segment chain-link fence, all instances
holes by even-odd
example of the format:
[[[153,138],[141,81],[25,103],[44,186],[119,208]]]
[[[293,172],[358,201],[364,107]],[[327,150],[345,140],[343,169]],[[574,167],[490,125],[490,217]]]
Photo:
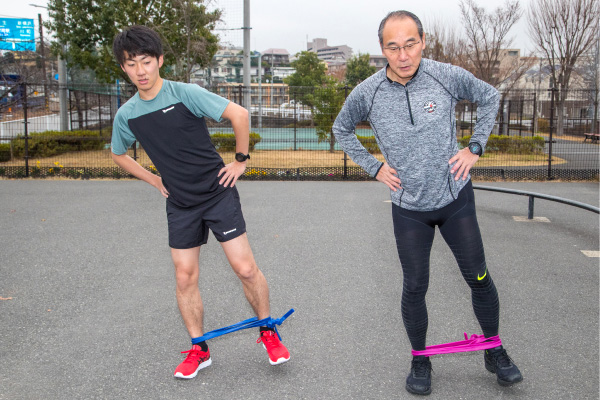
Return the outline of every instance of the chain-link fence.
[[[113,118],[119,107],[135,93],[135,88],[125,85],[89,86],[68,86],[61,112],[60,89],[56,84],[21,84],[12,85],[0,94],[0,177],[44,177],[57,176],[78,178],[127,177],[127,173],[116,166],[110,156],[110,141]],[[495,127],[484,155],[472,171],[473,176],[488,179],[553,179],[580,180],[599,179],[599,155],[597,111],[598,105],[592,91],[570,91],[563,106],[563,133],[557,132],[557,106],[549,90],[539,91],[514,91],[503,93]],[[253,83],[250,89],[252,130],[251,153],[244,179],[319,180],[363,180],[371,178],[342,151],[331,135],[331,125],[351,88],[290,88],[284,85],[260,84]],[[233,160],[235,149],[233,130],[228,122],[207,121],[215,146],[226,162]],[[461,146],[466,145],[477,120],[476,104],[461,101],[456,108],[457,140]],[[383,161],[369,124],[365,122],[357,126],[356,133],[363,144],[374,156]],[[245,88],[239,85],[223,83],[209,90],[240,104]],[[128,154],[150,171],[157,172],[141,145],[135,142]]]

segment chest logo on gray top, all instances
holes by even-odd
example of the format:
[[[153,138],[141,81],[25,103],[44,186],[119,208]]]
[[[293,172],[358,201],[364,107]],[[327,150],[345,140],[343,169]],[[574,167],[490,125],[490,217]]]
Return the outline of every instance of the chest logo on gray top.
[[[424,110],[430,113],[434,112],[437,106],[435,102],[433,101],[426,101],[423,106]]]

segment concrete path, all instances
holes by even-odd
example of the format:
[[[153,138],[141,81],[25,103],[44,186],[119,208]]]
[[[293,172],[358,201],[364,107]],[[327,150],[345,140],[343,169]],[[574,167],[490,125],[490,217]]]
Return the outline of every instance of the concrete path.
[[[388,190],[378,182],[242,182],[238,183],[251,242],[257,259],[271,286],[272,315],[278,317],[293,307],[296,311],[279,330],[293,357],[288,363],[272,368],[254,330],[237,332],[210,341],[213,365],[188,382],[173,379],[172,372],[183,356],[178,352],[189,349],[189,339],[177,311],[163,200],[152,187],[137,181],[5,181],[0,181],[0,399],[411,399],[403,387],[410,363],[410,348],[400,317],[402,278],[393,236]],[[497,385],[495,377],[484,369],[482,353],[467,353],[433,357],[433,399],[598,399],[599,380],[599,258],[587,257],[600,251],[598,215],[578,208],[536,199],[535,217],[546,217],[549,221],[516,222],[514,216],[527,216],[527,197],[476,191],[477,207],[489,267],[499,291],[501,303],[501,338],[525,376],[524,383],[506,389]],[[470,305],[470,294],[447,247],[438,233],[432,252],[432,272],[429,294],[429,344],[460,340],[464,333],[480,333]],[[217,242],[212,236],[201,252],[201,289],[205,303],[207,329],[215,329],[253,316],[237,279],[231,271]],[[479,183],[555,195],[599,206],[598,183]]]

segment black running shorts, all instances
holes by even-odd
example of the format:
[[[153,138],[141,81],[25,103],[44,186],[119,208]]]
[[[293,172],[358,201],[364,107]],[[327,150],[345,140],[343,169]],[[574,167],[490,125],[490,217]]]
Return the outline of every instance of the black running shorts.
[[[187,208],[180,208],[167,201],[167,214],[169,237],[169,247],[177,249],[187,249],[207,244],[209,228],[219,242],[225,242],[235,238],[245,233],[246,229],[237,188],[234,187],[225,191],[223,195],[214,200],[198,206]]]

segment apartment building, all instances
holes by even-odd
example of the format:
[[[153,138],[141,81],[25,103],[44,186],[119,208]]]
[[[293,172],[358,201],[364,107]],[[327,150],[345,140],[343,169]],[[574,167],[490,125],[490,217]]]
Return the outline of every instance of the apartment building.
[[[307,51],[315,52],[318,58],[328,63],[336,61],[347,61],[352,55],[352,48],[346,45],[342,45],[332,46],[327,45],[327,39],[323,38],[317,38],[312,41],[307,43]]]
[[[262,56],[262,61],[272,67],[289,67],[290,61],[290,55],[288,51],[284,49],[272,48],[267,49],[261,52]]]
[[[251,83],[251,105],[256,107],[259,103],[259,94],[262,99],[262,107],[279,107],[283,104],[289,103],[289,96],[288,85],[283,83],[263,83],[260,85],[257,83]],[[242,105],[243,93],[241,83],[226,82],[228,83],[218,83],[216,93],[219,95],[237,103]]]

